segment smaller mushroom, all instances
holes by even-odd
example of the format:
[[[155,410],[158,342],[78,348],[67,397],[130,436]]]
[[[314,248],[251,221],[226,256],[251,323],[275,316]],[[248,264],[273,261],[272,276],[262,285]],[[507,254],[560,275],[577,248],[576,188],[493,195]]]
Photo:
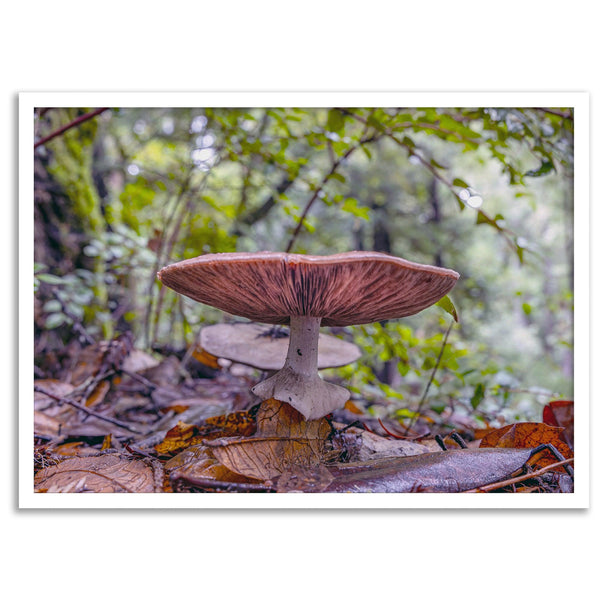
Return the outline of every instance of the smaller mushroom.
[[[212,355],[266,371],[276,371],[283,368],[288,350],[289,342],[289,331],[288,327],[271,326],[255,323],[224,323],[204,327],[200,332],[200,346]],[[359,348],[354,344],[333,336],[320,333],[318,340],[318,369],[324,369],[345,366],[357,360],[361,354]]]

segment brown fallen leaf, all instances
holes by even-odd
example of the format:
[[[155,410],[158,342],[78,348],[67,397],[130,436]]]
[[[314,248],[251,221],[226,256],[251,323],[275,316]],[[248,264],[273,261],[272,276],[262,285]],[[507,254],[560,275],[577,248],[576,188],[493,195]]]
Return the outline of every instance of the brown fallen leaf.
[[[573,453],[567,444],[562,440],[561,435],[563,428],[549,426],[544,423],[530,422],[525,422],[506,426],[488,433],[481,439],[480,448],[535,448],[543,444],[551,444],[567,459],[573,457]],[[558,461],[549,450],[545,450],[534,459],[533,463],[541,468]]]
[[[48,406],[55,405],[57,402],[43,392],[48,392],[55,396],[64,397],[69,395],[74,390],[74,386],[68,383],[55,379],[35,379],[35,387],[39,389],[34,392],[34,401],[37,410],[42,410]]]
[[[166,455],[173,454],[187,447],[201,443],[202,438],[199,434],[199,429],[197,425],[187,423],[179,421],[175,426],[167,432],[163,441],[155,446],[156,452],[161,455]]]
[[[210,449],[202,445],[198,445],[186,449],[165,463],[164,468],[175,490],[185,484],[197,487],[210,488],[214,482],[226,483],[258,483],[255,479],[245,477],[231,471],[217,461],[212,454]]]
[[[204,420],[202,424],[202,428],[208,431],[222,432],[226,436],[251,436],[256,432],[257,426],[256,420],[249,411],[238,411],[231,413],[210,417]]]
[[[102,341],[88,346],[82,350],[78,357],[78,360],[72,373],[72,381],[73,385],[78,386],[85,382],[89,377],[96,377],[112,369],[120,369],[133,347],[133,339],[130,331],[123,334],[109,341]]]
[[[36,492],[55,493],[80,493],[84,492],[107,493],[149,493],[157,491],[155,483],[155,475],[153,469],[142,460],[135,460],[115,454],[107,454],[99,456],[67,459],[58,464],[47,467],[39,471],[35,476],[34,483]]]
[[[326,440],[332,431],[331,425],[325,418],[313,420],[306,420],[301,413],[288,404],[273,399],[262,402],[256,416],[256,437],[283,437],[318,440]]]
[[[230,470],[241,475],[255,479],[268,480],[279,476],[287,470],[297,466],[307,469],[317,466],[322,460],[321,440],[280,437],[270,437],[268,438],[221,438],[210,442],[206,442],[215,458]]]
[[[255,420],[248,411],[239,411],[232,413],[207,418],[198,425],[190,424],[180,421],[171,429],[167,432],[163,441],[155,446],[155,450],[160,454],[165,455],[173,454],[186,448],[200,444],[204,441],[222,437],[248,436],[253,434],[256,430],[256,424]]]
[[[41,411],[34,411],[34,434],[40,437],[50,439],[58,437],[60,435],[62,424],[61,420],[48,415]]]
[[[98,455],[98,449],[93,448],[81,441],[71,441],[55,446],[52,450],[52,454],[57,457],[77,457],[94,456]]]
[[[327,419],[306,420],[298,411],[288,404],[271,399],[262,402],[256,416],[256,432],[253,437],[239,438],[222,438],[206,442],[216,459],[232,471],[251,478],[266,480],[276,477],[295,466],[311,469],[324,459],[328,439],[332,431],[332,427]]]

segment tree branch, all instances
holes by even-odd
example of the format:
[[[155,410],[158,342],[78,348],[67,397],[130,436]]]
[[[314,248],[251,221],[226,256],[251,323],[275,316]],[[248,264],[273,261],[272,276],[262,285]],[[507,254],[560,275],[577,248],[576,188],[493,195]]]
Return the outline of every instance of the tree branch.
[[[70,129],[79,125],[84,122],[97,116],[109,108],[99,108],[83,115],[82,115],[36,142],[34,145],[34,150],[51,140],[61,135]]]

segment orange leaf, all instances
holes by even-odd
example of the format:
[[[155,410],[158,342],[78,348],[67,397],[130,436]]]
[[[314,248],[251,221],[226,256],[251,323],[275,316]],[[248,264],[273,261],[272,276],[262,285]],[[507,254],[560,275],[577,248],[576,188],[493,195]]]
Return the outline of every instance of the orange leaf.
[[[99,382],[87,399],[85,403],[86,407],[92,407],[102,402],[106,396],[110,388],[109,382],[105,380]]]
[[[506,426],[490,432],[483,437],[480,443],[480,447],[515,448],[534,448],[543,444],[552,444],[565,458],[573,458],[573,453],[569,447],[561,438],[563,428],[549,426],[544,423],[530,422],[525,422]],[[534,463],[541,468],[551,464],[558,460],[546,449]]]
[[[350,412],[355,414],[362,415],[363,413],[356,405],[355,403],[350,400],[349,400],[345,402],[344,408]]]
[[[256,430],[256,420],[250,415],[249,411],[239,411],[223,415],[207,418],[204,422],[204,426],[222,430],[224,436],[249,436],[254,434]]]
[[[185,448],[200,444],[204,441],[211,440],[221,437],[250,436],[256,431],[256,424],[248,411],[240,411],[225,415],[208,418],[200,425],[189,424],[179,421],[176,426],[167,432],[163,441],[154,447],[158,453],[165,455],[173,454]]]
[[[198,426],[180,421],[172,429],[167,432],[163,441],[155,446],[155,450],[160,454],[171,454],[195,444],[200,443],[198,440]]]
[[[221,368],[218,362],[218,358],[201,348],[197,347],[192,353],[192,355],[196,360],[202,364],[207,366],[212,369],[218,370]]]

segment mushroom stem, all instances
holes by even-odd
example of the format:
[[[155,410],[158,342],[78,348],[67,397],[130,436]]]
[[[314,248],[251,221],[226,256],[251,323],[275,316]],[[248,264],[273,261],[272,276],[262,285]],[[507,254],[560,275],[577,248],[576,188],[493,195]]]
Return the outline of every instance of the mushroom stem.
[[[307,419],[318,419],[343,406],[350,396],[349,391],[339,386],[323,381],[318,374],[318,341],[321,318],[308,316],[291,316],[289,345],[284,367],[274,375],[253,387],[252,392],[263,400],[273,398],[289,404],[297,410]]]
[[[284,366],[288,366],[298,373],[305,375],[311,375],[317,372],[318,368],[318,347],[319,333],[321,318],[317,317],[301,316],[292,316],[290,319],[290,333],[288,350]]]

